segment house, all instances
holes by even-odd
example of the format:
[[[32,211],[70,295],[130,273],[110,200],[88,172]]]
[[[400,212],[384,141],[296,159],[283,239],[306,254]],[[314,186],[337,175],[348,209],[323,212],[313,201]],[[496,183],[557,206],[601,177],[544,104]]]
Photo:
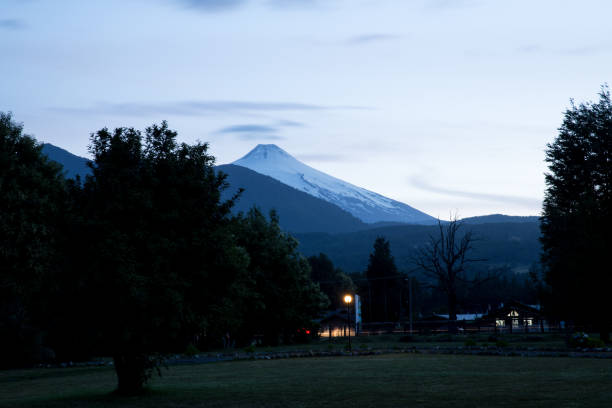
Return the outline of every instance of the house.
[[[548,324],[539,308],[521,303],[516,301],[512,301],[501,305],[498,309],[490,311],[488,314],[482,317],[482,321],[489,324],[494,327],[496,332],[505,332],[509,333],[516,332],[526,332],[543,331],[548,328]]]

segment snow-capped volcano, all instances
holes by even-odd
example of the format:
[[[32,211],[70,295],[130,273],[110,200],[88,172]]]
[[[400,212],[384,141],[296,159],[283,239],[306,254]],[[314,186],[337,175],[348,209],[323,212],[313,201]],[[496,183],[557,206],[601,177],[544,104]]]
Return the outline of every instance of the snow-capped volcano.
[[[299,161],[274,144],[259,144],[249,153],[231,164],[245,167],[257,172],[271,177],[287,185],[334,204],[347,211],[363,221],[368,223],[381,222],[399,222],[417,224],[431,224],[437,221],[434,218],[403,203],[388,198],[368,190],[358,187],[317,170]]]

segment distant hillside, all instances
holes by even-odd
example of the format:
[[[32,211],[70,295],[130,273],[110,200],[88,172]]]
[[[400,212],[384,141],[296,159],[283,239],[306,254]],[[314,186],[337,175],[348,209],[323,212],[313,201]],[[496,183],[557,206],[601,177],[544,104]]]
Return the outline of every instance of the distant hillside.
[[[75,178],[78,174],[82,178],[91,173],[91,169],[86,165],[89,161],[88,159],[75,155],[63,149],[51,144],[45,143],[43,146],[42,151],[49,159],[62,165],[67,178]]]
[[[274,179],[251,170],[245,167],[233,165],[221,165],[216,168],[227,174],[230,187],[224,193],[224,198],[229,198],[241,187],[245,189],[235,208],[236,212],[241,211],[246,212],[255,204],[267,215],[271,209],[276,209],[279,216],[281,226],[284,230],[292,232],[318,232],[335,233],[355,231],[368,228],[368,226],[352,215],[335,205],[295,189]]]
[[[363,272],[367,267],[368,259],[376,236],[383,236],[390,241],[392,252],[399,268],[406,271],[415,267],[410,260],[419,247],[425,244],[431,235],[437,234],[437,226],[425,226],[407,225],[386,227],[335,235],[321,233],[295,234],[300,244],[299,249],[306,256],[315,255],[321,252],[326,253],[337,266],[348,272]],[[471,230],[478,239],[474,244],[474,257],[488,259],[478,267],[508,265],[517,271],[527,271],[530,265],[540,260],[540,245],[539,241],[540,231],[538,222],[516,222],[514,223],[495,223],[467,224],[463,226],[464,230]]]
[[[462,219],[461,221],[467,224],[473,224],[496,223],[522,223],[539,222],[539,216],[511,216],[499,214],[492,214],[490,215],[478,216],[466,218]]]

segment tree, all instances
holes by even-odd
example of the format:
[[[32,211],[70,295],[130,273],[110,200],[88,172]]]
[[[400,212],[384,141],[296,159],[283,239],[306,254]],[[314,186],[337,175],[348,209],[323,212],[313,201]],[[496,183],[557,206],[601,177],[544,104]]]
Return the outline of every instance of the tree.
[[[377,237],[373,246],[374,250],[370,255],[366,275],[368,282],[368,311],[370,321],[396,321],[400,318],[401,310],[400,300],[402,285],[402,278],[398,271],[393,257],[391,253],[389,241],[382,237]]]
[[[438,236],[430,236],[429,242],[420,249],[414,261],[419,268],[423,270],[425,274],[436,282],[438,288],[446,294],[449,316],[449,331],[454,332],[456,328],[458,301],[458,293],[459,285],[463,283],[477,283],[480,279],[474,278],[470,281],[467,275],[467,267],[472,263],[483,260],[468,257],[473,249],[474,238],[470,230],[464,233],[459,232],[463,224],[453,217],[448,223],[443,224],[438,219]]]
[[[249,256],[248,273],[244,280],[242,292],[247,296],[243,298],[242,327],[227,328],[234,331],[242,330],[242,339],[250,339],[255,334],[261,333],[266,344],[277,345],[280,341],[292,342],[301,329],[312,329],[313,321],[328,304],[328,300],[311,279],[308,261],[297,250],[298,243],[293,237],[283,232],[279,226],[279,220],[275,213],[271,212],[269,220],[256,208],[252,208],[246,215],[241,215],[236,221],[235,234],[239,244]]]
[[[0,365],[16,365],[34,361],[32,353],[38,351],[33,348],[32,337],[37,332],[32,325],[36,323],[36,311],[45,273],[53,266],[59,232],[57,222],[61,215],[65,192],[65,186],[60,166],[48,160],[41,152],[42,148],[33,137],[23,134],[23,125],[13,122],[11,114],[0,113],[0,337],[3,343],[0,349],[2,356]]]
[[[311,269],[311,276],[313,281],[319,284],[321,290],[329,299],[331,308],[336,309],[345,306],[343,299],[344,295],[355,291],[355,286],[351,278],[343,272],[340,268],[336,268],[333,264],[331,260],[326,254],[321,253],[317,256],[312,256],[308,258]]]
[[[229,288],[247,264],[249,258],[235,244],[230,231],[230,211],[233,201],[221,202],[220,192],[226,185],[223,174],[217,174],[213,168],[214,158],[208,154],[208,144],[176,144],[176,134],[164,123],[146,128],[144,142],[141,132],[131,128],[103,129],[92,135],[90,149],[93,156],[92,176],[88,176],[82,187],[74,189],[74,210],[77,214],[71,228],[74,257],[69,258],[61,282],[68,283],[57,292],[65,295],[69,287],[75,300],[66,312],[80,319],[80,330],[88,330],[104,352],[112,354],[118,379],[118,392],[125,395],[140,392],[158,361],[154,352],[169,350],[186,344],[209,327],[208,318],[226,302]]]
[[[545,176],[547,188],[545,195],[541,225],[543,253],[542,259],[545,270],[545,281],[550,289],[547,305],[548,310],[560,319],[567,319],[584,328],[598,330],[602,339],[609,342],[609,332],[612,325],[612,316],[608,310],[609,289],[612,283],[607,256],[612,246],[610,235],[612,228],[610,213],[612,206],[612,105],[608,86],[603,86],[599,96],[599,102],[576,105],[572,102],[570,109],[566,110],[557,138],[547,146],[546,157],[549,172]]]

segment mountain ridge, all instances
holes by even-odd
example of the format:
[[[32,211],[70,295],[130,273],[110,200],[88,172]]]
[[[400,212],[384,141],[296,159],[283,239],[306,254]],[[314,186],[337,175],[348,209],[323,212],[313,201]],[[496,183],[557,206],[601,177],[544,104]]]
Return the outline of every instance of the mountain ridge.
[[[284,230],[293,233],[324,232],[333,234],[357,231],[368,228],[368,225],[334,204],[314,197],[281,182],[273,178],[256,172],[245,167],[229,164],[216,166],[216,170],[226,174],[229,187],[222,192],[222,199],[228,199],[234,195],[240,187],[245,189],[236,202],[233,209],[233,213],[246,212],[255,205],[267,216],[272,209],[276,211],[279,216],[279,223]]]
[[[279,181],[292,187],[329,202],[347,211],[366,223],[387,222],[400,222],[408,224],[433,224],[437,222],[435,218],[408,205],[336,178],[304,164],[276,145],[272,144],[259,144],[244,156],[232,163],[274,178]]]

